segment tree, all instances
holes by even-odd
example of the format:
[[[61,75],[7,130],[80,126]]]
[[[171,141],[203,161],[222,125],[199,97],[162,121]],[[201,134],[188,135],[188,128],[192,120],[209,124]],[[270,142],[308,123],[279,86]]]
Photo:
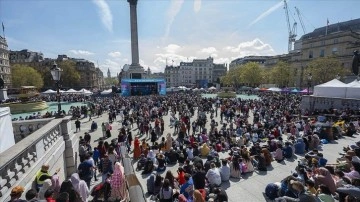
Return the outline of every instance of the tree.
[[[14,65],[13,65],[11,70],[12,72],[12,83],[13,87],[18,88],[20,88],[22,86],[34,86],[39,89],[40,88],[42,88],[44,84],[41,74],[33,68],[26,65],[16,64]]]
[[[343,67],[338,59],[337,59],[333,57],[321,57],[313,60],[309,63],[307,68],[305,69],[303,79],[306,80],[308,75],[311,74],[312,76],[312,81],[313,85],[326,82],[335,78],[338,76],[342,77],[350,73],[350,70]]]
[[[288,86],[292,86],[294,83],[294,76],[295,75],[291,74],[291,68],[289,64],[282,61],[279,61],[271,70],[270,75],[270,79],[272,83],[276,84],[280,87]]]
[[[73,61],[69,60],[65,60],[57,63],[58,67],[62,69],[63,70],[61,78],[61,85],[65,87],[73,88],[80,85],[80,75],[78,71],[76,69],[76,63]]]
[[[118,79],[116,78],[118,77],[112,77],[108,78],[109,77],[105,78],[104,77],[105,86],[117,86],[119,83]]]
[[[254,87],[261,83],[262,83],[262,77],[263,71],[257,63],[253,62],[250,62],[243,65],[242,64],[241,71],[241,76],[240,76],[242,83],[246,84],[252,87]]]

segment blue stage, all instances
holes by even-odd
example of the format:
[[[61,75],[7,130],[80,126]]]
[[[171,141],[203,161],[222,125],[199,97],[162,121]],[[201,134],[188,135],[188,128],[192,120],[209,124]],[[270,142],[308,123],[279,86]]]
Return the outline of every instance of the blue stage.
[[[164,79],[122,79],[121,82],[121,95],[124,96],[132,96],[139,95],[137,96],[150,95],[166,95],[166,84]]]

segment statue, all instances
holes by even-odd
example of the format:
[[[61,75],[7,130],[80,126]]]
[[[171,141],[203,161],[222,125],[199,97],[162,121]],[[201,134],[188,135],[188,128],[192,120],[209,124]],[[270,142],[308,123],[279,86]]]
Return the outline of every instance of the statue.
[[[354,52],[352,64],[352,70],[353,74],[357,76],[358,77],[358,81],[360,77],[359,72],[360,60],[360,56],[358,52],[358,50],[355,50]]]
[[[4,89],[5,85],[4,87],[4,81],[1,77],[0,80],[0,89]]]

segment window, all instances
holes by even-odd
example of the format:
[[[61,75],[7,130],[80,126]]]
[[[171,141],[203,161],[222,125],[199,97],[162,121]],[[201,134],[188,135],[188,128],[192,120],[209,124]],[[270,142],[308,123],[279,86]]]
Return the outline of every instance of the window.
[[[309,51],[309,58],[313,58],[313,51]]]
[[[320,57],[324,57],[325,55],[325,50],[323,49],[321,50],[320,51]]]
[[[336,48],[335,46],[332,50],[332,54],[337,54],[338,52],[337,46]]]
[[[321,41],[321,45],[324,46],[325,45],[325,41]]]
[[[337,44],[338,43],[338,39],[334,39],[334,44]]]

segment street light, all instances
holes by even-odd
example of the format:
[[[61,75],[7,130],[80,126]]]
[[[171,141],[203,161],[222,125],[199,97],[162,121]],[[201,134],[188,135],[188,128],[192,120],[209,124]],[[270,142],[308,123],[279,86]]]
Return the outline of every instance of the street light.
[[[337,80],[340,80],[341,78],[340,74],[337,74],[336,77]]]
[[[56,83],[57,89],[57,96],[58,108],[57,117],[61,117],[61,112],[60,95],[60,82],[61,74],[62,70],[58,67],[55,61],[54,62],[51,70],[51,74],[53,79]]]
[[[312,75],[310,72],[308,75],[308,87],[307,92],[308,90],[308,95],[310,95],[310,88],[312,79]]]

